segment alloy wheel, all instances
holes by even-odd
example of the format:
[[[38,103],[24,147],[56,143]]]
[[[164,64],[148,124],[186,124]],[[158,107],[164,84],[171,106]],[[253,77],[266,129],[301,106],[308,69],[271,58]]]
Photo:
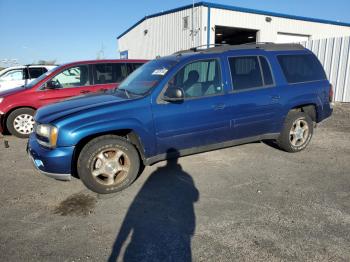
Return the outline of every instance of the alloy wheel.
[[[34,124],[34,119],[32,115],[26,114],[22,114],[20,115],[19,115],[14,119],[13,124],[14,129],[19,133],[23,135],[27,135],[33,132]]]
[[[99,183],[109,186],[117,185],[121,183],[127,176],[130,168],[130,162],[129,158],[125,152],[118,148],[108,148],[110,149],[105,149],[96,155],[93,161],[92,170],[92,175],[95,180]]]

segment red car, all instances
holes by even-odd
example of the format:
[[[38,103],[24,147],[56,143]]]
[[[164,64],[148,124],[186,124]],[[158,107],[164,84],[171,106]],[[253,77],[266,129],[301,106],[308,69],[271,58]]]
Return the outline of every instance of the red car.
[[[121,81],[129,75],[133,71],[146,62],[146,60],[98,60],[94,61],[83,61],[64,64],[49,71],[27,85],[2,92],[0,92],[0,132],[8,132],[13,135],[22,138],[27,138],[33,129],[34,121],[33,117],[37,109],[45,105],[72,97],[88,93],[103,91],[117,87]]]

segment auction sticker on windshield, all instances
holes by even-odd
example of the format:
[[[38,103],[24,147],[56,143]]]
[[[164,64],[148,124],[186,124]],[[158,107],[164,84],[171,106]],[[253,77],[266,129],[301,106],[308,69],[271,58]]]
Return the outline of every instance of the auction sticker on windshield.
[[[167,73],[168,69],[164,68],[160,69],[157,69],[153,71],[152,75],[165,75]]]

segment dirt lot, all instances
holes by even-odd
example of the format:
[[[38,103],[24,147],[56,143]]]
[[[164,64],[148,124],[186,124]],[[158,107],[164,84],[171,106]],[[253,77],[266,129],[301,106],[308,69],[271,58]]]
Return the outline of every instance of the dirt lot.
[[[350,261],[350,105],[336,106],[334,116],[317,128],[310,146],[303,152],[295,154],[286,153],[263,143],[254,143],[192,156],[179,159],[178,163],[162,162],[146,169],[140,178],[128,189],[118,194],[106,196],[100,196],[90,192],[76,179],[70,182],[59,182],[35,173],[25,153],[25,141],[9,137],[0,138],[0,261],[94,261],[117,260],[134,261],[191,261],[216,261],[230,261],[234,260],[255,261]]]

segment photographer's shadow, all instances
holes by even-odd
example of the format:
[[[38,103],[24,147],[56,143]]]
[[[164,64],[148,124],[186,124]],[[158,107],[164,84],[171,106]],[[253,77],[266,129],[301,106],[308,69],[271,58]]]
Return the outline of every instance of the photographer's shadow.
[[[151,174],[133,201],[126,215],[118,235],[115,241],[109,261],[114,261],[118,260],[127,261],[192,261],[191,244],[191,239],[195,231],[195,219],[194,204],[199,198],[199,193],[194,184],[192,177],[183,170],[176,157],[168,160],[166,165],[159,168]],[[168,155],[174,154],[174,149],[168,151]],[[121,250],[125,250],[124,254]]]

